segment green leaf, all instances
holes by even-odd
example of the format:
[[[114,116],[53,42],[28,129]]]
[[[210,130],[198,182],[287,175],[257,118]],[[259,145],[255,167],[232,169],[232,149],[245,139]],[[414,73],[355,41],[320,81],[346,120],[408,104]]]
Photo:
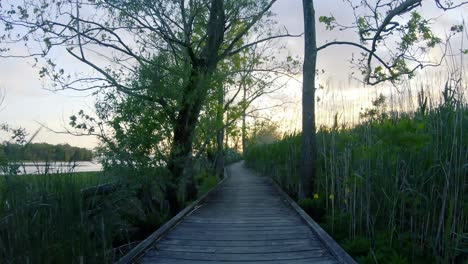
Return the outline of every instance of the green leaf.
[[[462,32],[464,28],[463,25],[453,25],[450,29],[450,31],[457,33],[458,33]]]
[[[332,16],[328,16],[330,17],[324,16],[320,16],[319,18],[319,22],[324,23],[326,25],[326,29],[328,30],[332,30],[336,27],[332,24],[337,20]]]

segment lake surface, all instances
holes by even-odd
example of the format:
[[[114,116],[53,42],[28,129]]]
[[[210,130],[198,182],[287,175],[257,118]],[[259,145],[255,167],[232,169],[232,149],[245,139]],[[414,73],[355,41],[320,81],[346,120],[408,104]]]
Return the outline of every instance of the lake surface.
[[[24,162],[22,166],[19,169],[21,174],[42,174],[46,172],[51,173],[55,173],[78,172],[87,172],[102,171],[102,165],[97,162],[89,162],[83,161],[81,162],[76,162],[72,163],[64,162],[47,163],[43,162]]]

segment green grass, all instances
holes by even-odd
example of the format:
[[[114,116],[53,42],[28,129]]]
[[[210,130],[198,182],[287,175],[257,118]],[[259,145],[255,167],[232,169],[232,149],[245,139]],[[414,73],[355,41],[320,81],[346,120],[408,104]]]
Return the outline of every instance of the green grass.
[[[164,196],[164,187],[167,180],[167,171],[161,168],[149,169],[138,173],[123,168],[108,172],[58,173],[43,175],[13,175],[0,177],[0,263],[111,263],[120,257],[136,242],[144,239],[171,218]],[[202,172],[196,177],[201,196],[217,184],[217,178],[208,171]],[[81,190],[107,183],[116,183],[114,191],[106,194],[98,193],[84,196]]]
[[[103,259],[106,254],[108,237],[112,235],[105,218],[101,218],[101,224],[95,223],[95,219],[91,219],[87,216],[86,203],[82,198],[80,190],[106,181],[105,176],[99,173],[78,173],[76,174],[22,175],[6,177],[0,177],[0,259],[2,263],[79,263],[80,259],[89,259],[94,260]]]
[[[467,237],[468,223],[468,192],[467,188],[468,176],[468,108],[465,103],[447,100],[437,108],[420,110],[414,113],[389,113],[382,111],[369,111],[362,116],[361,123],[351,128],[345,126],[319,129],[317,136],[318,144],[318,168],[315,189],[316,197],[299,203],[361,263],[427,263],[431,262],[446,263],[467,261],[468,251]],[[275,179],[291,196],[296,197],[298,187],[301,134],[286,135],[281,141],[270,144],[249,146],[245,159],[248,166]]]
[[[118,254],[115,249],[130,242],[140,240],[155,230],[169,218],[163,203],[157,204],[161,199],[159,190],[150,175],[139,177],[119,177],[103,173],[62,173],[42,175],[18,175],[0,178],[0,263],[111,263]],[[107,194],[82,195],[81,190],[110,182],[119,182],[114,192]]]

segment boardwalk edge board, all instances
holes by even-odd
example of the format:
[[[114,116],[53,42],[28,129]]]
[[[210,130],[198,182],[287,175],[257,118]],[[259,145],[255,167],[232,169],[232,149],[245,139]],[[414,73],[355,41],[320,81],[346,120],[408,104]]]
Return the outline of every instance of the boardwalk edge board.
[[[339,246],[337,242],[310,217],[289,195],[285,193],[282,189],[274,180],[270,178],[271,182],[276,188],[280,194],[285,200],[300,216],[306,223],[316,234],[325,246],[330,252],[340,263],[347,264],[357,264],[357,262],[345,251]]]
[[[226,168],[224,168],[224,176],[222,180],[214,187],[188,206],[181,211],[144,240],[141,242],[116,262],[113,264],[128,264],[132,263],[146,251],[153,243],[157,241],[163,237],[179,223],[183,220],[183,218],[193,212],[202,202],[228,178],[229,174],[229,170]]]

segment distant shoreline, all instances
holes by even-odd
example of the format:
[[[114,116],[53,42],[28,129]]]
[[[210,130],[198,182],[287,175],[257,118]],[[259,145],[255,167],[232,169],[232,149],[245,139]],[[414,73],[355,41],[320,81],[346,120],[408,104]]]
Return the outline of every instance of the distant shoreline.
[[[32,165],[33,167],[34,165],[45,166],[51,164],[67,164],[80,163],[87,162],[95,164],[99,164],[99,162],[98,161],[86,160],[68,161],[31,161],[26,160],[22,161],[18,161],[15,163],[20,163],[28,166]]]
[[[41,162],[37,161],[33,162],[24,161],[16,163],[21,174],[38,174],[42,173],[46,171],[49,172],[61,172],[65,171],[70,172],[97,172],[102,171],[103,165],[97,161],[86,161],[66,162],[62,162],[58,161],[54,162]]]
[[[63,162],[47,163],[24,163],[20,164],[23,166],[34,167],[85,167],[88,165],[84,164],[79,164],[85,162],[90,162],[88,161],[77,161],[75,164],[67,162]],[[92,163],[95,164],[99,164],[97,163]]]

